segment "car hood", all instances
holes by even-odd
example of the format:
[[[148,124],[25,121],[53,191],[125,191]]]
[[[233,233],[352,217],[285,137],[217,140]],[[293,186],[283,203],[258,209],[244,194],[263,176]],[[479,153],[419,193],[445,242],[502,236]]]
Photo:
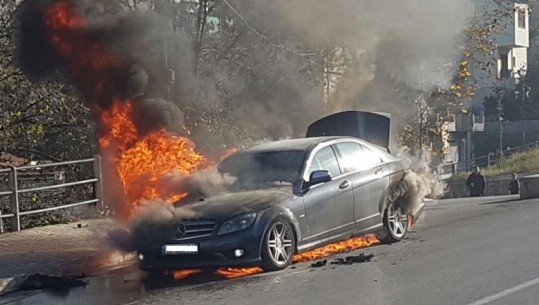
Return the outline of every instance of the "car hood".
[[[198,200],[198,201],[187,203],[180,203],[176,205],[179,210],[185,210],[191,215],[196,215],[196,218],[209,218],[221,221],[245,213],[261,211],[292,196],[292,188],[274,188],[270,189],[243,191],[218,195]]]

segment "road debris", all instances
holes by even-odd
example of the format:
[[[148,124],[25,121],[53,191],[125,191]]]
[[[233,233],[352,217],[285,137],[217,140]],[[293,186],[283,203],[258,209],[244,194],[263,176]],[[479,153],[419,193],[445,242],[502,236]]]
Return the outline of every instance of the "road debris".
[[[327,264],[327,260],[322,260],[311,264],[311,267],[316,268],[322,267],[326,265]]]
[[[329,264],[338,265],[350,265],[355,263],[359,263],[370,262],[371,260],[374,256],[373,254],[368,254],[362,253],[356,256],[348,256],[344,258],[337,258]]]
[[[58,288],[63,289],[77,287],[82,287],[86,286],[86,282],[82,278],[81,276],[74,277],[58,276],[51,276],[40,274],[27,275],[28,276],[22,284],[19,290],[30,290],[37,289]]]
[[[25,290],[47,289],[62,290],[67,290],[74,287],[84,287],[87,283],[83,280],[83,276],[72,277],[60,276],[51,276],[37,273],[32,275],[22,274],[12,278],[5,280],[0,290],[0,295],[2,295],[16,291]]]

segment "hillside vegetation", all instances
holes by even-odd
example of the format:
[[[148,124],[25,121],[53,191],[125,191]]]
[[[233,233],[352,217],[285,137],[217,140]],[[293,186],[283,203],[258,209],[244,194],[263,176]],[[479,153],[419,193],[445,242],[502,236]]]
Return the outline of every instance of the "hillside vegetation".
[[[512,173],[524,174],[535,173],[539,173],[539,149],[532,149],[524,152],[516,153],[504,160],[502,164],[498,164],[494,166],[481,168],[481,173],[486,176],[489,177],[504,175],[508,175]],[[450,180],[454,181],[465,180],[471,172],[461,172],[452,176]]]
[[[515,154],[504,160],[502,163],[482,170],[483,174],[490,176],[494,175],[498,175],[514,173],[522,173],[539,172],[539,149],[533,149],[527,151]]]

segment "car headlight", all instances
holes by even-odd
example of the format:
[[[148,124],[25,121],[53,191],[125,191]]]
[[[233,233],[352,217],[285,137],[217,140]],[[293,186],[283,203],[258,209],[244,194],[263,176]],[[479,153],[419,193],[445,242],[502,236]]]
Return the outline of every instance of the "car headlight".
[[[243,214],[232,218],[222,223],[219,229],[218,234],[219,235],[230,233],[246,229],[252,225],[256,219],[257,214],[254,211],[253,213]]]

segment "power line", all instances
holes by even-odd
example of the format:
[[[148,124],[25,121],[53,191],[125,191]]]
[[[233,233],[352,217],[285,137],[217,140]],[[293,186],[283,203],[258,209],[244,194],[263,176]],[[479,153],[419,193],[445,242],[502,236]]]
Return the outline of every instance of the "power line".
[[[226,0],[222,0],[242,22],[249,30],[257,35],[272,45],[282,49],[292,54],[303,57],[306,56],[313,56],[316,54],[311,52],[309,53],[304,52],[300,52],[296,50],[291,49],[284,45],[278,43],[272,40],[272,39],[260,32],[249,24],[249,22],[241,15],[239,11],[236,10],[234,6],[233,6]]]

